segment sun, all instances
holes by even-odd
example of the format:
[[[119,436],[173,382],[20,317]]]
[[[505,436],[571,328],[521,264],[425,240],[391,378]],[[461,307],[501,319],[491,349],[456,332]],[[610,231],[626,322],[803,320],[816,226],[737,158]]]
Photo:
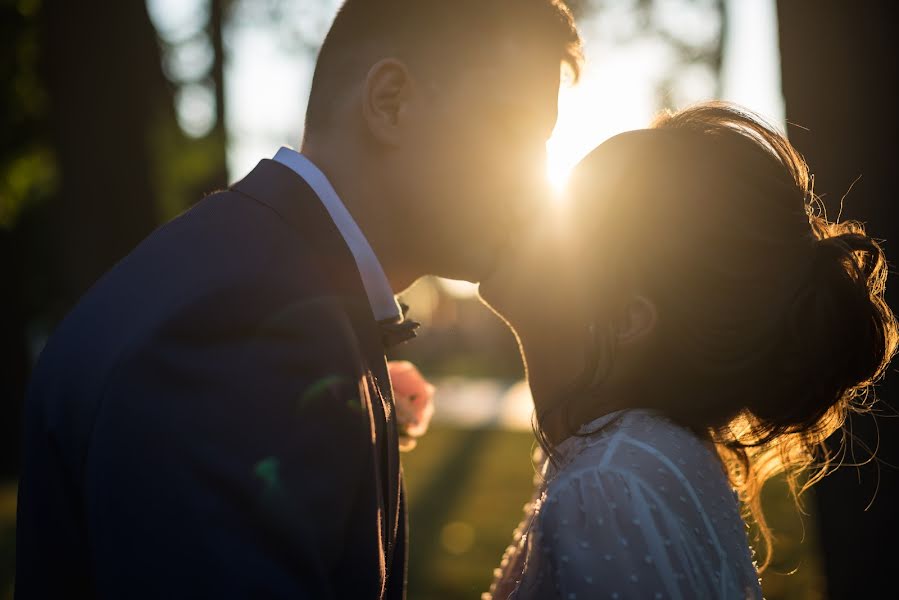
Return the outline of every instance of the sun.
[[[601,115],[596,106],[595,91],[591,89],[591,81],[583,81],[575,86],[562,86],[559,98],[559,118],[555,128],[546,146],[547,151],[546,176],[555,194],[556,200],[561,199],[571,173],[582,157],[601,141],[605,123],[600,122]]]
[[[557,128],[547,145],[546,175],[556,198],[562,197],[572,171],[583,154],[574,138],[566,132],[559,132]]]
[[[555,200],[560,203],[571,173],[580,160],[606,139],[623,131],[645,127],[655,112],[655,98],[641,71],[633,68],[633,62],[619,61],[604,66],[595,64],[583,72],[578,82],[572,85],[563,85],[560,90],[558,106],[558,119],[554,130],[546,145],[547,153],[546,173],[547,179],[556,193]]]

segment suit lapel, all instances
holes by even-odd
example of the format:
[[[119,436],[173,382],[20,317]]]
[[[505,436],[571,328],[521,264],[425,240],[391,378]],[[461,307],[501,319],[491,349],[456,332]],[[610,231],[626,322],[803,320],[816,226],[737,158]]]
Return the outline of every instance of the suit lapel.
[[[387,368],[386,358],[382,358],[377,364],[371,366],[375,379],[375,385],[381,398],[383,408],[388,417],[385,423],[387,431],[387,437],[390,441],[386,446],[386,451],[382,458],[388,477],[384,483],[391,529],[391,539],[395,539],[396,534],[399,523],[399,505],[401,492],[399,478],[400,469],[398,435],[392,388]],[[391,544],[388,560],[392,559],[393,544]],[[377,341],[380,345],[380,337]]]
[[[267,206],[291,225],[314,254],[316,265],[322,278],[329,283],[335,293],[347,300],[345,308],[353,324],[369,371],[368,381],[376,430],[376,470],[382,493],[381,504],[385,514],[384,538],[387,551],[387,565],[391,564],[398,526],[400,494],[398,440],[394,411],[393,396],[380,333],[354,258],[338,229],[320,200],[308,184],[288,167],[271,160],[264,160],[242,180],[230,188]]]

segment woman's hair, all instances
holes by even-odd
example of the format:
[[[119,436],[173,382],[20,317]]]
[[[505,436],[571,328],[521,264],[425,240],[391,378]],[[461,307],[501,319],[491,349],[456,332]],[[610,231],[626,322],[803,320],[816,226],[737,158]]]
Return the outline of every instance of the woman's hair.
[[[708,103],[657,118],[651,129],[623,134],[598,147],[577,169],[572,186],[582,188],[590,216],[579,215],[578,223],[591,223],[581,233],[604,250],[590,254],[596,276],[590,298],[596,308],[591,366],[580,389],[598,397],[615,352],[609,330],[627,293],[640,293],[651,299],[658,311],[657,339],[643,385],[634,394],[645,407],[654,408],[716,444],[734,485],[759,528],[768,565],[772,538],[761,510],[760,493],[766,480],[785,472],[795,498],[825,474],[834,461],[823,441],[842,427],[850,411],[869,411],[874,400],[870,388],[884,373],[897,348],[899,326],[883,295],[888,269],[882,249],[859,222],[830,222],[814,191],[807,165],[787,139],[754,115],[723,103]],[[541,433],[541,445],[552,452]]]

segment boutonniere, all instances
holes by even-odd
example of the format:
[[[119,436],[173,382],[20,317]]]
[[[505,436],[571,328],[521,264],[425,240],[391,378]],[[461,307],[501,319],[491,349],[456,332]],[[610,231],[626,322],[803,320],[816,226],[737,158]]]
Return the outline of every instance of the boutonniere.
[[[417,443],[417,439],[424,435],[427,430],[434,411],[433,399],[435,391],[435,387],[427,381],[413,364],[407,361],[390,361],[387,366],[393,388],[398,430],[400,437],[400,449],[406,451],[413,449]]]

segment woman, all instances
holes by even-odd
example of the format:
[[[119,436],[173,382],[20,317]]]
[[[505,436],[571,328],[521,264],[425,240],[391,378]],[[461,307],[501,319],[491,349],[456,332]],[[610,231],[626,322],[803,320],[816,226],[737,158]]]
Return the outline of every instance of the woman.
[[[897,346],[897,322],[882,298],[887,269],[881,249],[856,222],[832,223],[820,214],[807,167],[788,141],[754,117],[724,104],[706,104],[661,118],[650,129],[625,133],[603,143],[574,172],[564,218],[542,224],[540,239],[525,240],[481,287],[481,295],[517,332],[534,398],[537,436],[548,456],[535,497],[500,567],[490,596],[497,599],[602,598],[761,598],[761,590],[740,510],[741,499],[768,542],[770,537],[759,504],[759,488],[775,473],[815,467],[813,482],[829,463],[821,442],[842,425],[848,411],[869,408],[865,393],[883,373]]]

